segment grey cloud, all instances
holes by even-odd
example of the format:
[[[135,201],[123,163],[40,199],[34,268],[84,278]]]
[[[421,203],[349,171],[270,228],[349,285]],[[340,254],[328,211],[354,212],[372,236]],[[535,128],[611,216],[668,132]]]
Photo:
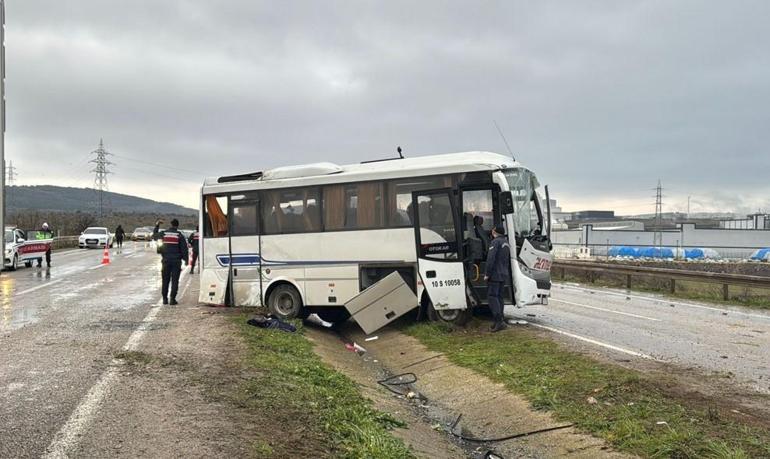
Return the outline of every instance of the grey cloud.
[[[684,196],[727,192],[770,208],[765,174],[770,168],[766,122],[770,117],[768,4],[764,2],[598,2],[361,2],[153,1],[123,2],[98,0],[71,2],[28,0],[8,3],[8,155],[30,181],[35,170],[47,181],[64,180],[62,169],[73,169],[83,185],[90,181],[69,158],[82,158],[102,136],[119,155],[201,171],[201,175],[244,172],[283,164],[329,160],[341,163],[390,155],[400,143],[410,155],[478,149],[505,151],[491,121],[497,119],[523,162],[536,170],[567,208],[626,199],[626,206],[647,206],[649,190],[660,178]],[[137,183],[128,193],[165,180],[154,170],[140,163],[116,167],[116,183]],[[168,169],[162,173],[192,182],[172,180],[174,200],[194,206],[199,176]]]

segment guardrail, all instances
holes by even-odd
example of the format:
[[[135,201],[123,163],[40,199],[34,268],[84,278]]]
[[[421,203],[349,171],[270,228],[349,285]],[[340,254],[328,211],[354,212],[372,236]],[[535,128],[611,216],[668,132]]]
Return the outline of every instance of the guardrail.
[[[59,237],[54,237],[53,239],[52,248],[55,249],[69,247],[78,247],[78,236],[61,236]]]
[[[685,280],[722,285],[723,295],[723,300],[729,300],[729,285],[738,285],[770,289],[770,277],[739,274],[722,273],[651,267],[646,267],[609,263],[555,260],[552,267],[552,272],[559,272],[561,280],[565,278],[566,270],[580,270],[589,272],[589,282],[594,283],[596,273],[602,274],[626,275],[626,288],[630,289],[632,284],[632,276],[644,276],[668,279],[670,283],[670,292],[676,292],[676,280]]]

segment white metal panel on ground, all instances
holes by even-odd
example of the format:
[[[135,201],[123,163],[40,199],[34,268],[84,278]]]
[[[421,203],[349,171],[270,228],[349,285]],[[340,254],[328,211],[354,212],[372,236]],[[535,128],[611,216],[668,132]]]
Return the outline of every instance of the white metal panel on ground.
[[[370,334],[417,307],[417,297],[398,272],[393,272],[357,295],[345,304],[347,310],[365,333]]]

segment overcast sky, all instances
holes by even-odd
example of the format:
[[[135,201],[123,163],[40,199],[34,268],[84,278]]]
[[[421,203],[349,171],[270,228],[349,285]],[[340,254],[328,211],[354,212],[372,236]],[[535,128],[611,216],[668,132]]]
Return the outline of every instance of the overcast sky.
[[[390,156],[400,144],[407,156],[474,150],[507,151],[492,122],[496,119],[520,161],[534,170],[566,210],[613,208],[619,213],[653,212],[656,180],[662,179],[666,196],[664,210],[686,210],[687,195],[692,195],[692,210],[770,211],[770,1],[661,1],[546,2],[352,1],[340,2],[158,0],[6,0],[7,117],[6,157],[19,169],[19,184],[93,185],[88,159],[101,137],[114,154],[110,190],[194,206],[203,176],[241,173],[283,165],[322,161],[344,163]]]

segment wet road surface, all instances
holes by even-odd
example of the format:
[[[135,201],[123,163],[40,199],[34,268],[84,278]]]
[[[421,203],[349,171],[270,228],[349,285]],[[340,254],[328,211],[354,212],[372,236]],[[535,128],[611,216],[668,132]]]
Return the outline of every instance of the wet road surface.
[[[92,387],[101,379],[113,360],[140,325],[159,298],[159,257],[151,246],[129,243],[121,250],[111,249],[111,265],[101,265],[103,250],[54,251],[52,268],[21,268],[15,272],[4,271],[0,277],[0,292],[2,296],[0,307],[0,457],[41,457]]]
[[[544,306],[529,306],[522,309],[506,308],[506,317],[527,320],[531,325],[548,330],[565,339],[578,342],[612,354],[632,358],[665,362],[711,374],[729,375],[759,393],[770,394],[770,312],[757,309],[676,300],[650,294],[630,293],[620,290],[588,288],[574,284],[554,284],[550,305]]]

